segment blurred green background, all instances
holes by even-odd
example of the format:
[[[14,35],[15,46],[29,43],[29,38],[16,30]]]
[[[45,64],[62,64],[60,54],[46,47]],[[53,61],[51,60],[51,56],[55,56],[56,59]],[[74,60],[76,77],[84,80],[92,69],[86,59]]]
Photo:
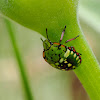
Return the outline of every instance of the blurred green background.
[[[89,100],[89,98],[87,94],[83,88],[81,84],[75,75],[72,71],[67,72],[58,70],[52,67],[45,62],[42,56],[43,47],[40,38],[40,37],[44,38],[41,35],[16,23],[12,21],[14,28],[17,42],[21,53],[25,64],[27,67],[27,71],[29,75],[29,79],[32,90],[32,92],[34,95],[35,100]],[[0,15],[0,100],[23,100],[23,96],[22,87],[20,81],[20,77],[19,72],[18,65],[15,58],[10,38],[8,33],[7,30],[4,19],[2,15]],[[78,11],[79,15],[79,21],[82,30],[85,35],[86,38],[98,60],[99,62],[100,60],[100,52],[99,54],[100,48],[99,44],[100,40],[100,1],[98,0],[80,0]]]

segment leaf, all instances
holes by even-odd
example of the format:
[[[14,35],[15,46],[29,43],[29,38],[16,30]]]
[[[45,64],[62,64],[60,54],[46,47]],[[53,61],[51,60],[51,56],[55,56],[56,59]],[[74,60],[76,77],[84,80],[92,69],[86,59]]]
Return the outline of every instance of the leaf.
[[[48,32],[49,38],[52,42],[58,42],[60,38],[61,34],[62,31],[65,25],[67,26],[66,30],[62,43],[63,43],[68,39],[72,38],[78,35],[80,35],[80,37],[73,41],[66,44],[66,45],[75,47],[76,51],[82,54],[82,63],[75,71],[76,74],[80,80],[92,100],[99,100],[100,98],[100,90],[99,86],[100,82],[100,68],[98,63],[94,55],[85,38],[78,24],[77,14],[77,10],[78,0],[1,0],[0,7],[1,12],[6,16],[26,27],[34,30],[38,32],[44,36],[46,36],[45,29],[48,28]]]

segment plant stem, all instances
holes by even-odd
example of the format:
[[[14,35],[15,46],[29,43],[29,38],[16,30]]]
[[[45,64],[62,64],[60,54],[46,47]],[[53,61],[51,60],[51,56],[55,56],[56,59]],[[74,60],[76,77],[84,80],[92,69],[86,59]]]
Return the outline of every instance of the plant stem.
[[[4,19],[7,29],[11,42],[14,50],[16,60],[18,64],[19,69],[21,77],[22,85],[24,87],[24,91],[26,96],[26,100],[33,100],[33,98],[29,84],[28,78],[25,68],[25,66],[21,58],[21,56],[19,52],[18,46],[15,39],[14,33],[13,29],[14,30],[12,27],[12,24],[9,20],[5,19]]]

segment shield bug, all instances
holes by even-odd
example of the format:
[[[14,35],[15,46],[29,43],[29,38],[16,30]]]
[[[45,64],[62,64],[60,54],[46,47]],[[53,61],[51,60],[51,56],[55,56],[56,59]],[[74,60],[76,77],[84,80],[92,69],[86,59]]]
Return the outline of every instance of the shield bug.
[[[41,41],[42,39],[44,49],[43,53],[43,57],[45,60],[47,62],[52,66],[58,69],[62,70],[66,70],[66,71],[74,69],[80,65],[82,60],[80,55],[81,55],[80,53],[76,52],[75,48],[73,46],[69,47],[62,44],[61,43],[62,40],[65,32],[66,26],[65,26],[64,30],[62,32],[61,37],[59,43],[55,42],[51,42],[48,37],[47,28],[46,31],[47,39],[45,40],[44,41],[41,37]],[[74,38],[70,39],[65,42],[66,43],[70,41],[75,40],[78,36],[79,38],[79,35]]]

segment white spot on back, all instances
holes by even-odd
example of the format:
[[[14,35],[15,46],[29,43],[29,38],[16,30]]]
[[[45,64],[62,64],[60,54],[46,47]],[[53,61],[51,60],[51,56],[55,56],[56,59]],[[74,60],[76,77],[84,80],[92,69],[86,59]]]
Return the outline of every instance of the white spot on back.
[[[61,66],[63,66],[62,63]]]
[[[70,63],[69,62],[68,67],[71,67],[73,65]]]
[[[71,56],[73,53],[73,51],[71,51]]]
[[[76,52],[74,55],[74,59],[76,56]]]
[[[59,63],[55,63],[55,65],[59,65]]]
[[[64,59],[62,57],[59,62],[62,63]]]
[[[79,56],[77,56],[76,60],[80,59],[79,58]]]
[[[75,66],[72,67],[75,68]]]
[[[80,59],[79,59],[77,63],[80,63]]]
[[[70,50],[68,48],[66,52],[64,55],[64,57],[68,58],[67,57],[69,56],[70,52]]]
[[[66,60],[64,63],[68,63]]]

